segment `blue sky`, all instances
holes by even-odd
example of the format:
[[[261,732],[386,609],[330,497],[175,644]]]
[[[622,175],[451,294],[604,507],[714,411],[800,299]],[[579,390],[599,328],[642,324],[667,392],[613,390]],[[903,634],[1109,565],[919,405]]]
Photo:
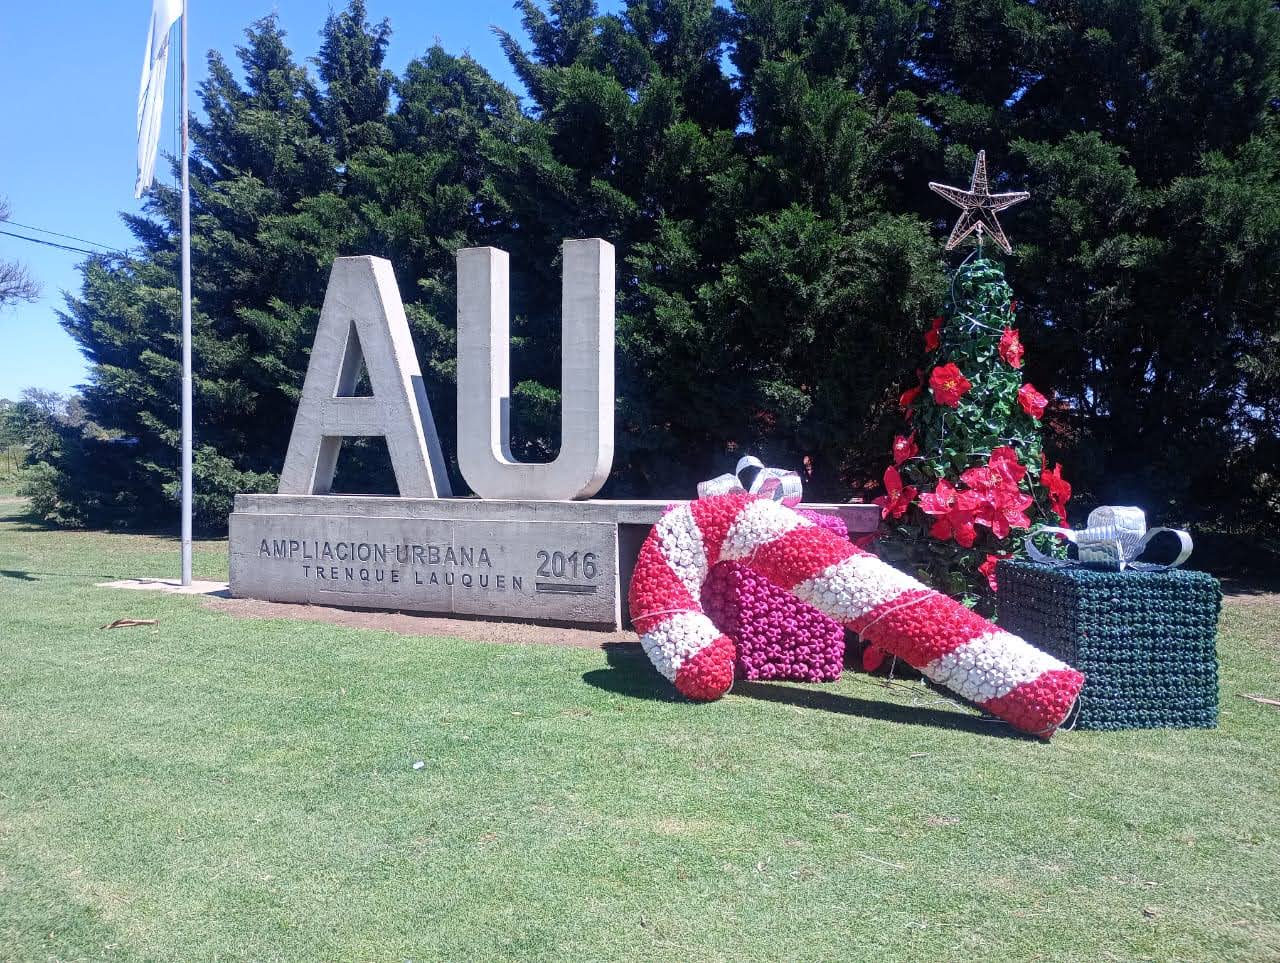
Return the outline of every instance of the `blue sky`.
[[[133,240],[118,215],[140,209],[132,197],[136,160],[136,101],[152,0],[66,0],[58,4],[8,3],[0,30],[0,194],[9,197],[13,221],[124,248]],[[0,397],[16,398],[29,385],[64,392],[86,379],[86,365],[75,344],[60,328],[55,311],[62,306],[62,291],[78,289],[77,255],[0,236],[0,257],[26,262],[43,289],[40,302],[0,311]],[[509,0],[368,0],[371,18],[390,17],[394,32],[387,66],[396,71],[438,39],[451,52],[467,52],[512,86],[515,80],[490,30],[493,23],[519,33],[519,17]],[[330,4],[297,0],[191,0],[192,97],[205,74],[205,52],[215,48],[231,58],[246,26],[260,16],[277,12],[297,58],[313,56]],[[162,151],[172,143],[174,107],[170,99]],[[168,165],[161,159],[156,174],[168,178]]]

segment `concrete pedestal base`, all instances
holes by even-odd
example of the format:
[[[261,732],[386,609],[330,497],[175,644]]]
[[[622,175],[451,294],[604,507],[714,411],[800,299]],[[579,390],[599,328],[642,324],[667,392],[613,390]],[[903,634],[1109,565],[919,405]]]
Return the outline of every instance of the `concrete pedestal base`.
[[[508,618],[593,626],[614,630],[627,625],[626,592],[639,547],[669,501],[525,501],[322,495],[239,495],[230,519],[230,586],[233,597],[381,609]],[[805,505],[814,510],[840,514],[852,534],[876,530],[880,511],[875,505],[852,505]]]

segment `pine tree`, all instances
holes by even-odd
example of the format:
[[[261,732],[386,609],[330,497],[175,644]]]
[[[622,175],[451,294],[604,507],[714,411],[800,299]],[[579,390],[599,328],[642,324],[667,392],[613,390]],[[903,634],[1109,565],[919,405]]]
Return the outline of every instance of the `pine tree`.
[[[1016,323],[1016,304],[1001,264],[979,250],[954,273],[945,310],[926,331],[924,364],[915,383],[899,399],[906,425],[893,444],[893,462],[883,475],[887,494],[876,500],[890,526],[884,553],[940,590],[990,612],[997,559],[1025,555],[1023,540],[1037,526],[1065,524],[1070,485],[1062,479],[1061,464],[1047,470],[1040,431],[1048,400],[1022,376],[1024,353]]]
[[[209,55],[210,76],[199,91],[207,120],[193,122],[192,197],[193,310],[196,523],[203,528],[221,529],[235,492],[270,487],[301,384],[306,356],[298,328],[306,322],[297,307],[313,300],[322,270],[316,260],[299,256],[289,222],[301,205],[337,186],[335,155],[311,117],[316,89],[292,58],[275,18],[255,22],[238,54],[246,78],[242,85],[219,54]],[[83,292],[70,300],[62,322],[93,364],[84,399],[91,419],[128,444],[128,459],[112,458],[117,449],[91,439],[67,439],[71,447],[93,449],[111,471],[94,472],[92,452],[67,457],[58,484],[85,524],[147,523],[170,518],[177,493],[179,348],[178,195],[170,184],[157,184],[148,195],[145,216],[126,218],[142,249],[129,259],[95,259],[86,266]]]
[[[733,55],[744,101],[743,176],[734,193],[737,248],[708,292],[707,313],[716,320],[717,350],[729,355],[720,384],[726,390],[721,438],[762,454],[774,463],[804,468],[809,499],[843,499],[880,470],[868,457],[886,441],[897,365],[867,363],[871,358],[890,359],[908,353],[912,325],[941,294],[943,281],[927,222],[913,214],[914,188],[940,151],[935,133],[921,120],[921,103],[907,87],[924,4],[892,0],[852,5],[836,0],[749,0],[738,4],[739,27]]]
[[[736,20],[710,0],[632,1],[617,15],[600,16],[590,2],[522,3],[531,46],[527,51],[507,37],[508,54],[531,94],[541,137],[528,149],[514,198],[537,188],[529,208],[564,218],[552,237],[606,229],[619,248],[619,442],[612,493],[664,494],[691,490],[698,479],[720,472],[733,451],[752,450],[779,464],[807,467],[810,498],[847,497],[880,434],[894,375],[889,367],[865,361],[902,352],[910,320],[941,292],[941,278],[925,224],[891,209],[905,177],[928,152],[929,130],[915,114],[914,96],[896,92],[909,67],[880,52],[911,40],[911,19],[897,3],[861,17],[843,16],[839,3],[824,3],[816,20],[799,15],[795,4],[769,1],[740,5]],[[740,76],[732,85],[720,62],[730,51]],[[571,192],[565,204],[551,199],[560,185]]]
[[[506,53],[531,96],[533,124],[503,154],[498,186],[520,228],[513,245],[513,367],[518,436],[543,438],[542,458],[554,451],[558,427],[559,244],[564,237],[601,236],[616,245],[618,273],[617,452],[607,494],[673,494],[720,470],[718,447],[733,433],[725,414],[737,417],[734,381],[719,320],[703,294],[737,246],[735,212],[741,167],[734,136],[739,120],[737,97],[720,63],[733,25],[728,13],[711,0],[631,1],[619,15],[600,15],[593,2],[553,0],[545,8],[527,0],[520,4],[529,48],[504,35]]]
[[[276,17],[256,21],[238,52],[243,82],[217,52],[209,54],[209,78],[199,91],[205,119],[192,119],[196,525],[205,530],[222,531],[235,492],[272,490],[284,456],[332,259],[342,255],[369,254],[392,258],[424,364],[435,374],[427,383],[442,433],[453,435],[453,252],[459,247],[492,241],[481,226],[492,205],[481,200],[491,170],[478,147],[488,130],[508,128],[520,117],[516,99],[473,62],[435,49],[409,65],[394,116],[389,97],[394,78],[382,67],[391,31],[386,23],[369,23],[364,4],[355,0],[326,20],[316,61],[319,84],[294,59]],[[147,197],[145,216],[127,218],[141,248],[129,259],[94,258],[84,266],[84,286],[61,320],[92,362],[85,400],[90,416],[113,440],[86,438],[69,431],[43,480],[62,523],[147,525],[174,519],[178,452],[178,198],[172,187],[159,183]],[[345,445],[336,484],[340,490],[393,491],[385,450],[365,442]]]
[[[392,32],[389,21],[384,19],[376,25],[369,22],[365,0],[352,0],[342,13],[331,12],[322,31],[322,44],[314,61],[324,93],[314,87],[311,92],[312,107],[322,137],[331,145],[338,163],[345,164],[363,149],[388,146],[390,139],[386,118],[395,76],[383,67]]]

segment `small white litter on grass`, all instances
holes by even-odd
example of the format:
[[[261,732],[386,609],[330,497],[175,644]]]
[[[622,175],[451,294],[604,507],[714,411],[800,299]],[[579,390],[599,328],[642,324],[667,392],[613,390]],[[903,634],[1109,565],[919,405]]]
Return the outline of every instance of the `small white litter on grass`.
[[[228,583],[215,581],[195,580],[188,586],[184,586],[176,579],[139,578],[97,583],[97,587],[138,590],[158,591],[172,594],[195,595],[207,595],[221,597],[230,597],[230,593]]]

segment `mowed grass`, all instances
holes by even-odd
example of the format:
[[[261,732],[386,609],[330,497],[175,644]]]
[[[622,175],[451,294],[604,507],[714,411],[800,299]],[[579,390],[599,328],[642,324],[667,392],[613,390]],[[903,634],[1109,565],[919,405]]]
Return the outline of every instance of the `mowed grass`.
[[[172,575],[178,560],[170,539],[39,530],[20,519],[21,502],[4,500],[0,519],[0,959],[25,960],[976,960],[1280,960],[1280,709],[1240,699],[1240,692],[1280,696],[1280,598],[1229,598],[1221,629],[1222,724],[1218,730],[1059,734],[1050,745],[1018,737],[915,686],[888,688],[853,673],[831,687],[749,686],[713,706],[678,702],[638,654],[417,638],[308,623],[241,620],[207,610],[198,599],[93,587],[108,578]],[[199,545],[196,577],[224,577],[224,544]],[[157,618],[158,626],[102,631],[117,617]]]

